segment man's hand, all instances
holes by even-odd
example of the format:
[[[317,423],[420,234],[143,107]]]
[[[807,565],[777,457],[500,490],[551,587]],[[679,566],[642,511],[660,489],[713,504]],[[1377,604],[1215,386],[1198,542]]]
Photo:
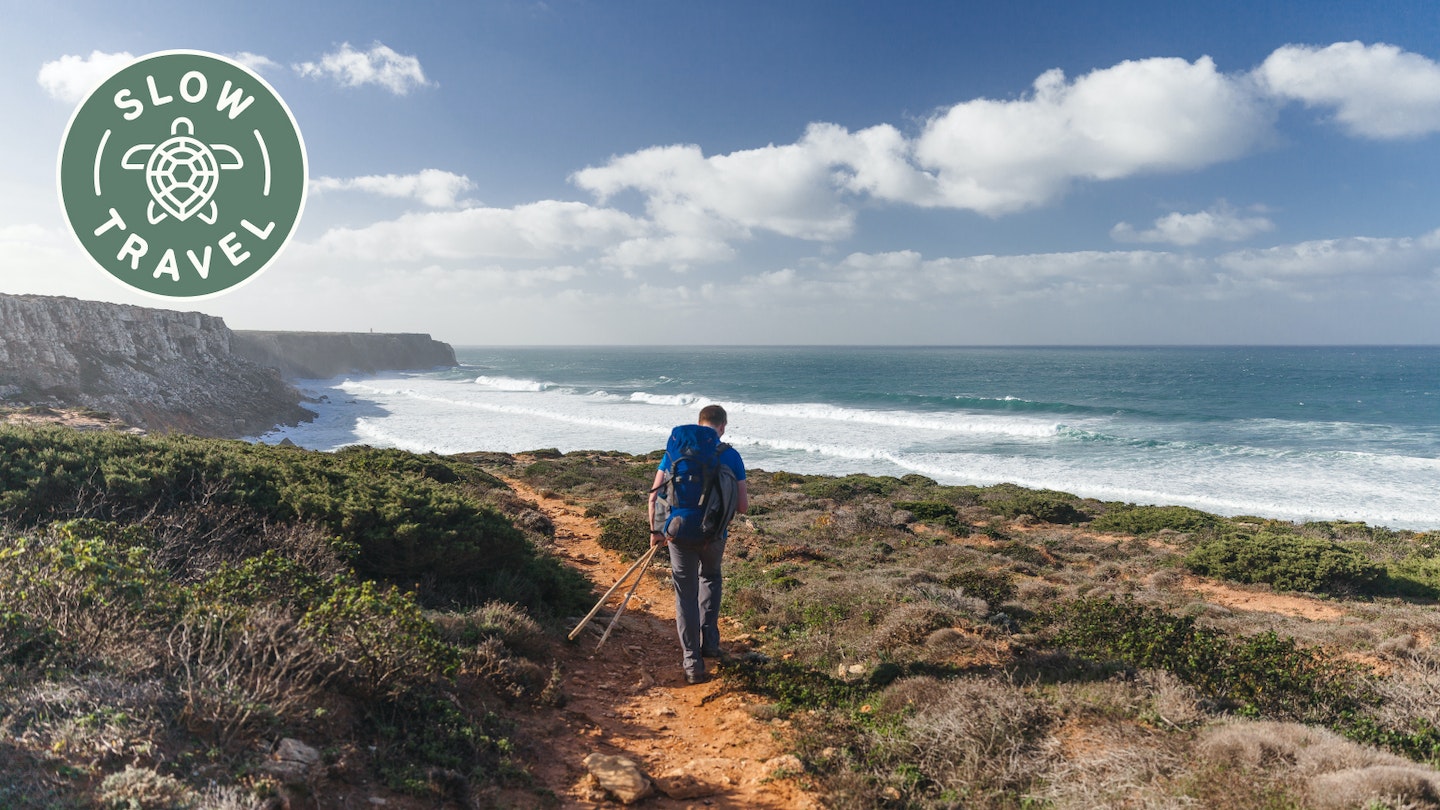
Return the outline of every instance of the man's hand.
[[[665,534],[659,531],[652,531],[650,534],[650,543],[652,547],[663,545],[667,543],[668,539]]]

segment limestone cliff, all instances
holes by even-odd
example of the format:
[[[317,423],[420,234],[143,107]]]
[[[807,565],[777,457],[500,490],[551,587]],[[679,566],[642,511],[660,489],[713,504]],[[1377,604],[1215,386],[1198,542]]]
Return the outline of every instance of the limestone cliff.
[[[299,405],[300,396],[276,371],[231,353],[232,334],[221,319],[202,314],[45,296],[0,294],[0,406],[36,404],[84,407],[109,412],[128,423],[150,430],[184,432],[207,436],[234,437],[258,434],[278,424],[292,424],[314,416]]]
[[[325,379],[346,374],[370,374],[384,370],[419,370],[456,365],[455,351],[447,344],[434,340],[427,334],[394,334],[236,330],[230,348],[237,355],[279,370],[286,378]]]

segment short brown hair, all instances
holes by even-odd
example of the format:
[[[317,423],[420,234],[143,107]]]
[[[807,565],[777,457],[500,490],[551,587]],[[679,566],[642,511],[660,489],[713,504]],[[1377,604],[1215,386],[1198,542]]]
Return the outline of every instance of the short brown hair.
[[[712,404],[706,406],[699,412],[698,423],[714,426],[721,426],[729,424],[727,414],[723,407],[719,405]]]

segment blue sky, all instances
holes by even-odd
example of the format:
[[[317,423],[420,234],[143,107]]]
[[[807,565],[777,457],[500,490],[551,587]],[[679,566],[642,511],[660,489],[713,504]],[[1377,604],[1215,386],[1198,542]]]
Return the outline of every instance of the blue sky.
[[[1096,3],[540,2],[31,4],[0,1],[0,146],[0,292],[54,294],[208,312],[239,328],[424,331],[456,344],[763,343],[1035,344],[1440,343],[1440,14],[1431,3]],[[173,48],[209,50],[251,63],[287,100],[306,137],[312,186],[303,223],[283,257],[246,287],[204,302],[163,302],[130,293],[91,267],[64,227],[54,187],[54,161],[67,119],[91,84],[130,57]]]

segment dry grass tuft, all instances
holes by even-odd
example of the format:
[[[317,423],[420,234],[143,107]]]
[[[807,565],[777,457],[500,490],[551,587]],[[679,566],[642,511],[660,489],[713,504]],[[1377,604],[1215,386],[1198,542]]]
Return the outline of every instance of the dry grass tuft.
[[[321,689],[334,675],[329,657],[299,624],[283,610],[260,608],[241,618],[187,615],[171,634],[168,644],[172,660],[180,667],[179,690],[185,705],[181,715],[187,726],[225,748],[273,722],[298,720],[314,703]]]
[[[188,810],[193,804],[194,796],[187,786],[178,780],[149,768],[130,766],[123,771],[111,774],[103,780],[97,793],[97,797],[102,806],[119,810]]]
[[[1309,780],[1307,794],[1315,810],[1347,810],[1351,808],[1389,808],[1393,810],[1413,810],[1440,808],[1440,775],[1436,771],[1413,765],[1377,765],[1343,770],[1319,775]]]
[[[1160,591],[1170,591],[1179,587],[1183,581],[1182,573],[1174,569],[1167,568],[1156,571],[1149,576],[1146,581],[1148,587],[1153,590]]]
[[[1006,790],[1024,789],[1043,771],[1046,757],[1039,742],[1050,720],[1046,705],[1024,688],[993,679],[960,679],[944,683],[921,677],[893,685],[881,699],[885,706],[901,700],[915,707],[915,713],[905,720],[905,744],[911,747],[910,758],[943,790],[959,795],[979,797]]]
[[[1421,772],[1440,779],[1440,774],[1395,755],[1350,741],[1327,729],[1286,722],[1233,721],[1210,728],[1203,733],[1197,745],[1197,753],[1212,763],[1229,765],[1252,771],[1289,772],[1298,777],[1311,779],[1328,774],[1363,771],[1375,768],[1419,768]]]
[[[889,650],[900,646],[922,644],[932,632],[948,627],[957,619],[956,613],[932,603],[910,603],[899,606],[888,614],[873,631],[873,642],[877,650]]]

